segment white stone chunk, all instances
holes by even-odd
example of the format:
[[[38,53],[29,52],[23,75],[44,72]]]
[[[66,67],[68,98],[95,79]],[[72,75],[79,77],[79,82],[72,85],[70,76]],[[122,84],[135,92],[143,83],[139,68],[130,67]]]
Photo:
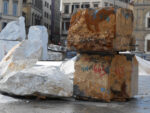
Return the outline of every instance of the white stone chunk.
[[[8,52],[8,53],[3,59],[0,63],[0,79],[4,77],[6,75],[10,73],[20,71],[26,68],[32,67],[37,61],[37,60],[41,58],[42,54],[42,43],[39,41],[32,41],[27,40],[23,41],[19,44],[17,45]]]
[[[47,53],[48,47],[47,48],[48,44],[48,35],[47,28],[43,26],[31,26],[29,30],[28,39],[29,40],[33,40],[31,41],[37,40],[42,42],[43,49],[42,58],[41,60],[47,60],[48,56],[48,51]]]
[[[25,40],[26,36],[25,25],[24,21],[25,21],[24,17],[20,17],[17,21],[13,21],[7,24],[5,28],[0,32],[0,40],[4,40],[15,41],[20,41]]]
[[[41,96],[54,97],[71,97],[73,93],[73,85],[66,75],[63,74],[59,69],[60,68],[49,66],[36,66],[29,69],[22,70],[21,72],[16,73],[12,73],[7,76],[0,81],[0,92],[4,92],[10,94],[22,96],[27,96],[25,95],[32,96],[37,95]]]

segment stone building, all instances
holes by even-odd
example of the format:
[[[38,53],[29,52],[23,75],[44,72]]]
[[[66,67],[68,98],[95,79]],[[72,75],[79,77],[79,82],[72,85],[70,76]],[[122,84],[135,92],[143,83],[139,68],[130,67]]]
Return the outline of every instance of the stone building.
[[[6,26],[8,22],[13,21],[18,19],[18,17],[22,15],[22,0],[0,0],[0,31]]]
[[[31,25],[41,25],[42,23],[43,12],[41,11],[43,11],[43,7],[42,4],[43,4],[42,0],[23,0],[22,15],[25,17],[26,21],[26,25],[27,33],[29,28]]]
[[[60,29],[61,43],[62,45],[66,45],[67,41],[66,40],[68,32],[68,31],[70,24],[70,20],[71,16],[74,11],[75,10],[79,8],[94,8],[103,7],[107,7],[111,6],[118,7],[130,8],[130,5],[128,3],[131,1],[129,0],[62,0],[61,3],[61,16]]]
[[[43,0],[43,15],[42,22],[45,27],[47,27],[48,33],[50,38],[51,34],[51,0]]]
[[[142,53],[149,54],[150,52],[150,0],[134,0],[134,17],[135,15],[134,20],[135,20],[134,23],[134,35],[136,39],[136,51],[137,53],[141,53],[144,54]]]

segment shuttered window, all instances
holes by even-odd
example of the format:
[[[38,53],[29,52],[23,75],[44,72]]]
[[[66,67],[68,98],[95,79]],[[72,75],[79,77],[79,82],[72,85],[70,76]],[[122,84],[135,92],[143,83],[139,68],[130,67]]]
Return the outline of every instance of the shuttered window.
[[[5,0],[3,2],[3,13],[4,15],[8,15],[8,2],[9,1]]]

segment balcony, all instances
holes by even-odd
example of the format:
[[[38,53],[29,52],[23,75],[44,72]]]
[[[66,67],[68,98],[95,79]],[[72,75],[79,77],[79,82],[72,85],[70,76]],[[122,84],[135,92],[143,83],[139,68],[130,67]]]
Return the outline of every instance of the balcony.
[[[67,14],[63,13],[62,16],[64,18],[71,18],[71,14]]]

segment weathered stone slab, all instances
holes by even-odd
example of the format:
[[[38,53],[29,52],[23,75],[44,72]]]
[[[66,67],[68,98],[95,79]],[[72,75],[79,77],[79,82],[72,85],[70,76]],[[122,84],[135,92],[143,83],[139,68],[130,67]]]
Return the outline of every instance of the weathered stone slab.
[[[78,60],[75,64],[74,84],[74,94],[76,98],[83,99],[92,99],[108,101],[108,102],[112,100],[118,100],[123,101],[132,97],[136,95],[138,90],[138,64],[136,58],[132,55],[94,55],[82,54]]]
[[[0,79],[6,75],[11,73],[13,72],[20,71],[26,68],[31,67],[37,62],[37,60],[41,58],[42,50],[42,43],[39,41],[34,41],[27,40],[23,41],[19,44],[17,45],[8,52],[8,53],[3,59],[0,63]]]
[[[68,47],[71,49],[75,49],[79,51],[106,51],[110,52],[115,51],[125,51],[129,50],[134,49],[132,45],[133,45],[132,39],[133,40],[132,34],[133,30],[133,12],[127,9],[118,8],[120,9],[108,8],[103,8],[101,9],[86,9],[80,10],[72,16],[71,23],[69,30],[68,37]]]
[[[73,85],[67,76],[62,73],[59,69],[59,68],[51,66],[35,66],[29,69],[26,69],[16,73],[11,73],[6,76],[1,80],[0,81],[0,92],[8,93],[8,94],[20,96],[37,96],[56,97],[71,97],[72,95],[73,89]]]

